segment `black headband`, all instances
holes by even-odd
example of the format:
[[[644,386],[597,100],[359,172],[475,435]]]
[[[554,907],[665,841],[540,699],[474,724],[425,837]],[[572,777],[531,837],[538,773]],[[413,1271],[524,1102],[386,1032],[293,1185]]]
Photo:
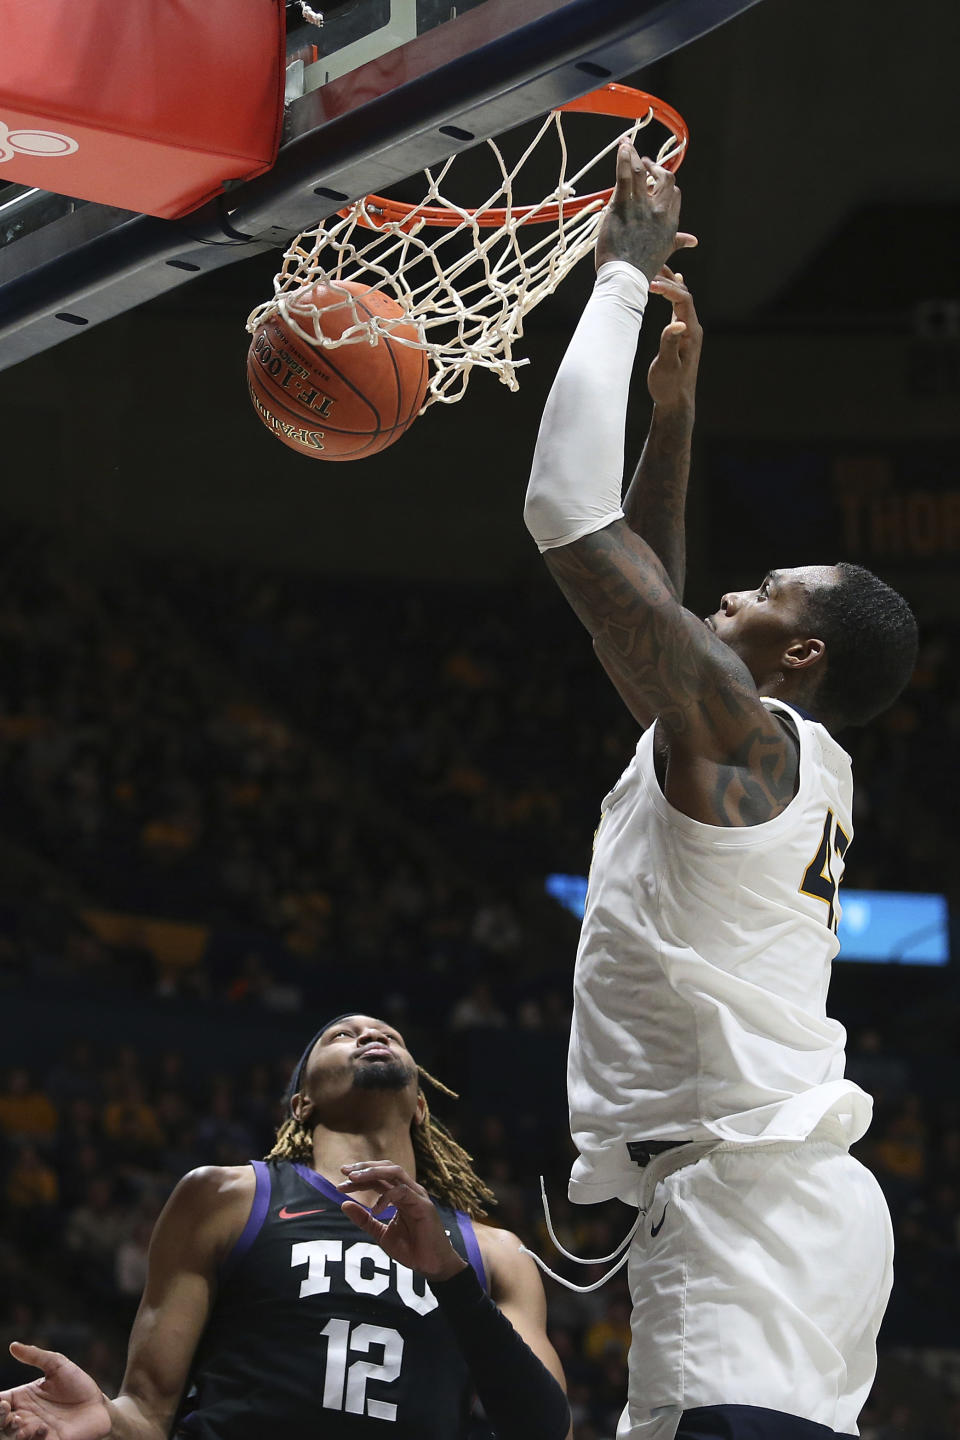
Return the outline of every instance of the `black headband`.
[[[332,1026],[349,1017],[356,1012],[344,1012],[325,1023],[314,1035],[304,1050],[292,1075],[285,1097],[288,1107],[292,1101],[292,1097],[300,1091],[303,1075],[312,1050],[318,1041]]]

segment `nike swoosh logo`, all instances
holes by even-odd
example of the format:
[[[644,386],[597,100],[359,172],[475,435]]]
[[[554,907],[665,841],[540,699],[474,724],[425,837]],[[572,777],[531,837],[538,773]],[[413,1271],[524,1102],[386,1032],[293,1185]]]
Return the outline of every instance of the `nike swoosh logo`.
[[[656,1237],[662,1228],[669,1203],[667,1201],[660,1219],[656,1226],[652,1226],[650,1231],[651,1237]]]
[[[294,1211],[289,1210],[285,1206],[278,1211],[278,1218],[282,1220],[321,1213],[328,1207],[320,1207],[313,1209]]]

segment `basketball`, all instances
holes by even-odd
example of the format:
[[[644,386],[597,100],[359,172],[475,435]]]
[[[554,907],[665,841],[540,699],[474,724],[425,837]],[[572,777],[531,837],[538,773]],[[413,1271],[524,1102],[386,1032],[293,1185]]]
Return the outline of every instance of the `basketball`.
[[[331,349],[307,342],[278,313],[267,316],[254,331],[247,358],[247,376],[251,400],[262,423],[288,447],[314,458],[337,461],[365,458],[387,449],[404,434],[421,410],[429,378],[428,357],[423,350],[400,342],[400,337],[416,340],[416,327],[409,323],[396,326],[390,337],[381,333],[373,346],[365,338]],[[333,286],[318,282],[291,311],[301,311],[303,329],[312,329],[313,319],[308,304],[321,310],[317,322],[326,338],[337,339],[352,325],[374,317],[397,318],[404,314],[399,304],[386,294],[354,282],[342,281]]]

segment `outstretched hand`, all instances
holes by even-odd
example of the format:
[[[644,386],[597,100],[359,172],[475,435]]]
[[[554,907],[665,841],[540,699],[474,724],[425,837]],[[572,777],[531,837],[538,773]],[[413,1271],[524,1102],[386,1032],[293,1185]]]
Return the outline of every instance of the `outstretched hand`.
[[[620,142],[617,155],[616,185],[598,234],[595,259],[597,268],[608,261],[621,260],[632,264],[652,281],[673,252],[698,243],[693,235],[677,231],[681,197],[672,173],[648,158],[639,156],[634,146],[627,138]]]
[[[15,1359],[43,1371],[43,1377],[0,1393],[0,1435],[11,1440],[104,1440],[111,1432],[111,1421],[106,1399],[93,1379],[77,1365],[62,1354],[14,1341],[9,1348]]]
[[[392,1258],[425,1276],[427,1280],[441,1281],[450,1278],[464,1268],[465,1263],[452,1246],[435,1205],[425,1190],[399,1165],[386,1161],[367,1161],[341,1167],[348,1178],[337,1187],[343,1192],[374,1189],[380,1193],[380,1199],[372,1212],[356,1201],[344,1199],[342,1211]],[[377,1217],[391,1205],[396,1212],[386,1223]]]
[[[696,381],[703,336],[691,293],[683,281],[683,276],[664,265],[650,285],[651,292],[661,295],[672,304],[672,318],[661,333],[659,350],[648,370],[648,387],[652,400],[662,410],[681,406],[691,409],[694,405]]]

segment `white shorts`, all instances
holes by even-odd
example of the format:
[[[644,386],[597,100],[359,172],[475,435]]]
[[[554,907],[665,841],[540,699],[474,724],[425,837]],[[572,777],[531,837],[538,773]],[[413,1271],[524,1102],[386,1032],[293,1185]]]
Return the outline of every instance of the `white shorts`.
[[[887,1205],[875,1178],[840,1145],[815,1136],[805,1142],[748,1147],[723,1144],[659,1181],[650,1197],[648,1184],[637,1195],[647,1214],[631,1248],[628,1272],[633,1304],[628,1400],[616,1440],[673,1440],[684,1414],[702,1407],[759,1407],[772,1413],[769,1431],[757,1414],[748,1433],[777,1435],[776,1412],[843,1435],[853,1435],[876,1372],[876,1338],[892,1285],[893,1236]]]

